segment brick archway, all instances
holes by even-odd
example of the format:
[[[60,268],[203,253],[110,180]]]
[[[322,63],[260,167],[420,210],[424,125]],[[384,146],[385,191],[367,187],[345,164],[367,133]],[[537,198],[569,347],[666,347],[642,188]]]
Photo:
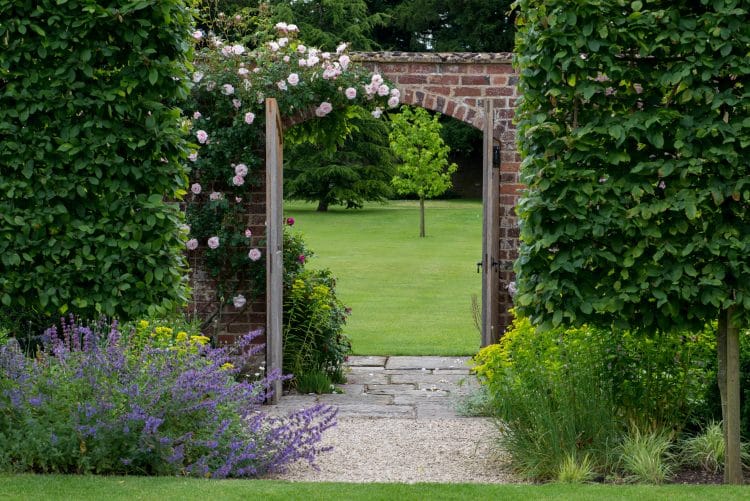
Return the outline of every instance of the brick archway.
[[[510,325],[511,317],[508,311],[512,306],[512,300],[508,292],[508,284],[514,280],[512,266],[517,254],[519,232],[515,212],[519,191],[522,187],[519,181],[520,158],[516,148],[516,130],[513,122],[516,101],[519,96],[517,89],[518,78],[512,68],[512,53],[420,53],[398,52],[358,52],[352,54],[352,59],[393,82],[401,92],[402,103],[421,107],[450,116],[483,131],[485,125],[484,102],[491,101],[494,109],[492,130],[495,145],[500,147],[499,180],[497,230],[499,248],[495,257],[499,271],[498,307],[499,311],[498,325],[500,334]]]

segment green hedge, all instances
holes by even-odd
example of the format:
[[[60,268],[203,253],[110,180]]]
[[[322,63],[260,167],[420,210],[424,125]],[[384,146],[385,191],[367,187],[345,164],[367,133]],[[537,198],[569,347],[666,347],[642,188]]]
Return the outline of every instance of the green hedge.
[[[750,317],[750,91],[749,80],[750,15],[748,2],[732,0],[691,1],[519,0],[517,59],[523,98],[519,108],[519,138],[523,179],[530,189],[520,204],[521,240],[516,303],[522,313],[547,324],[592,323],[650,330],[680,328],[701,329],[705,322],[717,318],[720,310],[735,306],[745,325]]]
[[[182,217],[175,200],[181,197],[186,186],[186,140],[176,105],[188,95],[187,68],[191,54],[190,31],[193,18],[185,0],[96,1],[92,0],[0,0],[0,194],[0,317],[41,320],[71,310],[86,316],[104,314],[130,317],[180,305],[186,298],[184,239],[180,229]]]

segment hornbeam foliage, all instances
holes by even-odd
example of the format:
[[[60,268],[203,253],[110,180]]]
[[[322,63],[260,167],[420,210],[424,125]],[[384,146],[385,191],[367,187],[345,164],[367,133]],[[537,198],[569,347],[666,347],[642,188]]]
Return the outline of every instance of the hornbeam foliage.
[[[750,2],[733,0],[696,1],[520,0],[516,63],[520,73],[519,143],[523,158],[522,175],[528,188],[520,204],[521,246],[517,267],[518,309],[543,325],[586,322],[627,328],[666,329],[700,326],[733,305],[746,326],[750,311],[750,78]]]

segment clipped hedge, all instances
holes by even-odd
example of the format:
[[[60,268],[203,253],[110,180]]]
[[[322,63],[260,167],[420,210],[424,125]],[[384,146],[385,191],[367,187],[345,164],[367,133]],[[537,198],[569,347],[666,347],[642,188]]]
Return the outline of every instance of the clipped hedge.
[[[520,204],[521,238],[516,305],[523,314],[550,325],[592,323],[637,329],[703,328],[704,323],[717,318],[720,310],[735,307],[745,325],[750,317],[750,148],[750,58],[750,14],[747,3],[734,0],[686,1],[520,0],[516,62],[520,73],[519,138],[523,179],[529,189]]]
[[[0,315],[6,319],[41,319],[71,310],[88,317],[103,314],[131,317],[173,308],[186,300],[184,238],[179,227],[183,219],[175,200],[183,196],[187,181],[184,164],[187,154],[186,137],[176,105],[188,95],[187,67],[193,46],[189,41],[192,17],[185,0],[136,0],[132,2],[81,0],[0,0],[0,135]]]

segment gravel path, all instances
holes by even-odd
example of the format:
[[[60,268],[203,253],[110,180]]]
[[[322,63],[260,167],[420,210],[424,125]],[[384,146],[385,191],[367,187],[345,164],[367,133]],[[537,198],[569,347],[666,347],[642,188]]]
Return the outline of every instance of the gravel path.
[[[334,446],[333,450],[318,457],[317,470],[304,463],[294,464],[286,474],[276,475],[272,478],[291,481],[380,482],[444,482],[509,483],[518,481],[511,473],[506,458],[499,456],[496,444],[498,432],[491,420],[480,418],[432,419],[411,419],[344,417],[339,419],[338,426],[325,432],[324,444]]]

